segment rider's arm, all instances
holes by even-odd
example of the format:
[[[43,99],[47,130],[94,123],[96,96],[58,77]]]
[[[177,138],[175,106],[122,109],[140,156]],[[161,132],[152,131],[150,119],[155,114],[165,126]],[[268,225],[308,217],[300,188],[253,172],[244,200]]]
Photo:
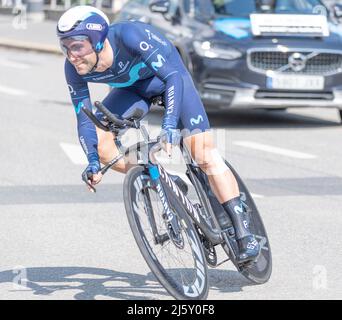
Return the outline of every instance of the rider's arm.
[[[98,155],[97,148],[98,143],[97,136],[95,126],[93,123],[82,110],[82,107],[85,107],[91,111],[92,108],[88,86],[86,82],[79,76],[73,66],[66,60],[65,67],[65,75],[73,105],[76,111],[78,134],[80,143],[90,163],[93,158],[94,154]]]
[[[166,84],[165,99],[166,109],[162,127],[175,129],[177,126],[180,114],[180,107],[183,94],[183,79],[176,65],[173,65],[170,60],[170,55],[177,53],[176,50],[172,50],[172,44],[164,37],[158,36],[161,41],[157,41],[152,38],[150,33],[133,23],[125,28],[125,34],[121,37],[126,48],[139,55],[145,63],[158,78]]]

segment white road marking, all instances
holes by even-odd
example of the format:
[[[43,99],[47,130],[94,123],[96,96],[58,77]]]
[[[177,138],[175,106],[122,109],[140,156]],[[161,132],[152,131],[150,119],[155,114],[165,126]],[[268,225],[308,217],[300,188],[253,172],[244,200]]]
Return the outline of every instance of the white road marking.
[[[0,66],[3,67],[7,67],[19,69],[27,69],[31,68],[31,66],[27,64],[19,62],[15,62],[10,60],[5,59],[1,59],[3,60],[0,60]]]
[[[4,93],[6,94],[20,96],[27,95],[27,92],[20,90],[12,88],[6,86],[0,85],[0,93]]]
[[[86,156],[83,151],[83,150],[80,145],[78,145],[67,143],[60,143],[60,146],[68,157],[74,164],[79,165],[87,165],[88,163]]]
[[[253,193],[251,193],[251,196],[254,198],[264,198],[265,196]]]
[[[239,146],[271,153],[298,159],[312,159],[317,158],[317,156],[292,150],[280,148],[249,141],[234,141],[233,144]]]

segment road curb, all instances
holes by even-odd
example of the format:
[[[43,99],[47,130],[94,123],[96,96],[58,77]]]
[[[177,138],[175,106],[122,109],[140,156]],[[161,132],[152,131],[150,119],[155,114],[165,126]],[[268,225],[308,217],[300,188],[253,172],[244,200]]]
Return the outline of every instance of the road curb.
[[[62,55],[62,53],[60,49],[56,46],[52,45],[44,44],[32,42],[26,42],[5,38],[0,38],[0,47],[10,48],[14,49],[25,50],[35,51],[45,53],[60,55]]]
[[[44,11],[46,21],[47,20],[58,21],[61,16],[65,11],[67,9],[63,8],[60,8],[52,9],[45,7],[43,11]],[[1,4],[0,6],[0,14],[13,16],[14,18],[15,14],[13,12],[15,8],[16,7],[1,7]],[[118,12],[112,12],[112,11],[102,7],[102,11],[106,14],[110,21],[114,20]]]

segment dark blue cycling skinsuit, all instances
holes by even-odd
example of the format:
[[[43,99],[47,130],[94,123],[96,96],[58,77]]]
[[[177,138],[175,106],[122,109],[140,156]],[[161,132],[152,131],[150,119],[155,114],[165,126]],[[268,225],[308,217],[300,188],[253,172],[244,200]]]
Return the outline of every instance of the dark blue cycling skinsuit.
[[[97,147],[98,141],[95,126],[81,109],[83,106],[92,109],[87,82],[107,84],[114,88],[102,102],[111,112],[120,116],[126,116],[137,107],[142,109],[147,113],[151,105],[151,98],[163,94],[166,108],[162,125],[162,129],[188,129],[191,134],[202,132],[210,128],[208,119],[202,103],[196,90],[191,77],[186,69],[176,48],[156,29],[146,23],[129,21],[117,23],[110,26],[107,38],[113,50],[114,59],[112,66],[103,72],[94,72],[84,75],[79,75],[71,63],[66,59],[65,66],[65,74],[71,97],[77,116],[79,140],[86,154],[97,153]]]

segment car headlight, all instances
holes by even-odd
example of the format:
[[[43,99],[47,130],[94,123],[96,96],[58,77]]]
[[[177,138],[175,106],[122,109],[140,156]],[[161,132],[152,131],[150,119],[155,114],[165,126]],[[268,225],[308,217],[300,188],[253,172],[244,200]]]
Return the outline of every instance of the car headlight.
[[[240,58],[243,54],[238,50],[231,47],[223,48],[212,47],[210,42],[208,41],[201,42],[199,41],[195,41],[193,42],[194,48],[195,50],[198,55],[209,58],[218,58],[228,60],[234,60]]]

